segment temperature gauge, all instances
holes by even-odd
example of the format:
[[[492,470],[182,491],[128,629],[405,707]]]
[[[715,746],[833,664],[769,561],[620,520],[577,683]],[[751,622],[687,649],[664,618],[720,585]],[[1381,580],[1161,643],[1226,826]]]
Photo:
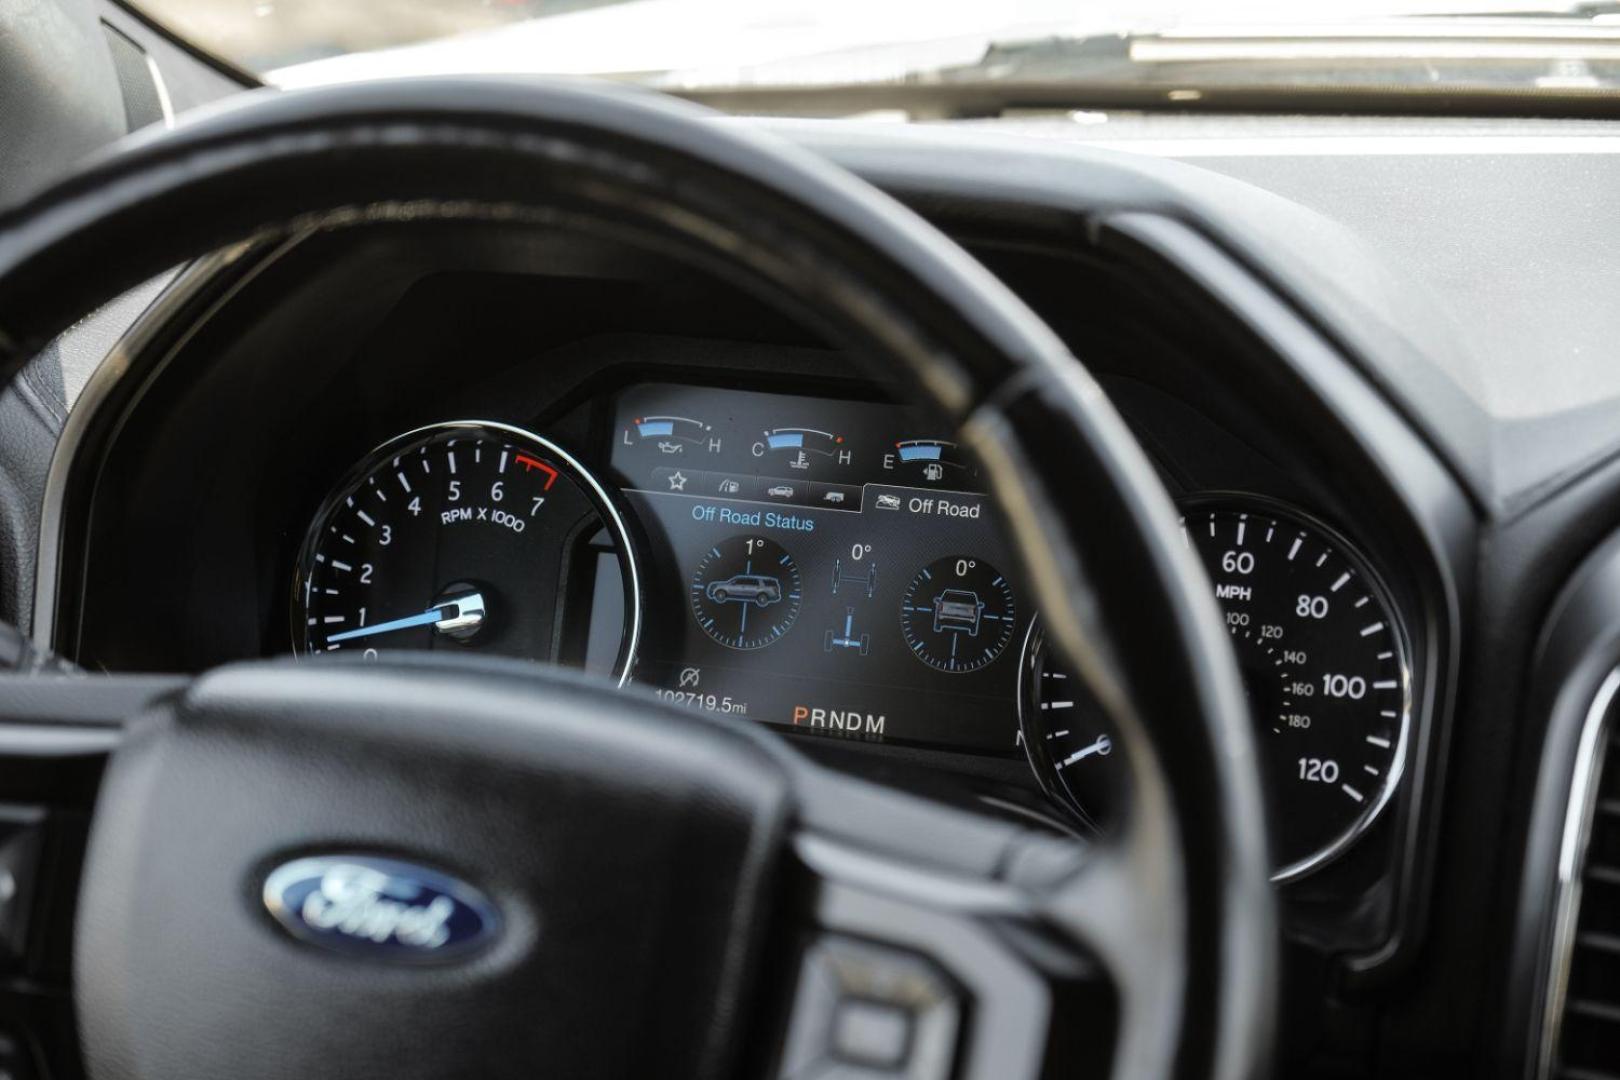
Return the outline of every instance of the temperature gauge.
[[[806,473],[817,465],[849,465],[852,459],[851,451],[846,447],[844,436],[823,430],[798,427],[775,427],[763,432],[762,438],[753,443],[751,450],[754,457],[769,459],[774,466]]]

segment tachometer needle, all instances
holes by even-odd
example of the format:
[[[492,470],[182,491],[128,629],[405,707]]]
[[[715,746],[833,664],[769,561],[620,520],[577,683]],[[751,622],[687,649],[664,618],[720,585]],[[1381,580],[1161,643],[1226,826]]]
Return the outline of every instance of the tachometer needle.
[[[473,594],[440,604],[421,613],[331,635],[325,639],[329,644],[421,626],[434,625],[446,632],[480,624],[484,615],[484,604],[481,594]]]

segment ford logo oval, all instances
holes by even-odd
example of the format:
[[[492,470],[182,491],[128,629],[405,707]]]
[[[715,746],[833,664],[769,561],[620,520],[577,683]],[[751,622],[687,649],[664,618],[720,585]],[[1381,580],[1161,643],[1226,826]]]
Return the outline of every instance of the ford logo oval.
[[[500,918],[494,906],[477,889],[448,875],[409,862],[366,855],[346,854],[305,857],[283,864],[270,873],[263,884],[263,903],[278,923],[299,940],[339,952],[401,962],[437,962],[466,955],[492,940],[499,930]]]

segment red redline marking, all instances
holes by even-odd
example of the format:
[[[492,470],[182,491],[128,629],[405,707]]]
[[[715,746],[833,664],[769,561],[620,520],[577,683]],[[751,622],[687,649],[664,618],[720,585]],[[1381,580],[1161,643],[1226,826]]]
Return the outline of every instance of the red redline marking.
[[[513,459],[519,464],[531,469],[538,469],[547,474],[547,478],[542,489],[548,492],[558,475],[557,470],[534,458],[523,454],[519,454]]]

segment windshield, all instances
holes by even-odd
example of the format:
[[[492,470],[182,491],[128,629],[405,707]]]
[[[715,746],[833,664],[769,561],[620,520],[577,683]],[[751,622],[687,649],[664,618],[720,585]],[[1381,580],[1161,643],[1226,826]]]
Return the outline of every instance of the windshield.
[[[1620,83],[1620,2],[1551,4],[1520,0],[1301,3],[1297,0],[1092,3],[1052,0],[541,0],[142,0],[148,13],[183,37],[276,85],[291,86],[415,74],[514,73],[597,75],[723,98],[727,92],[785,88],[812,93],[748,101],[762,110],[852,112],[884,101],[826,94],[837,89],[888,90],[903,109],[946,88],[960,95],[988,87],[1040,87],[1027,104],[1116,104],[1107,91],[1136,91],[1191,103],[1210,93],[1309,90],[1414,95],[1473,91],[1605,96]]]

